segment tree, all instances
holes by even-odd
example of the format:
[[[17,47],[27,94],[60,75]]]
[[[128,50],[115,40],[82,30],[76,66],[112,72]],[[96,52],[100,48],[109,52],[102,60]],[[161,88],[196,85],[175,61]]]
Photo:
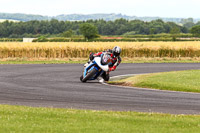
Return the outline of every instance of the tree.
[[[199,21],[194,25],[200,25],[200,21]]]
[[[172,40],[175,41],[176,41],[177,35],[178,34],[180,34],[180,29],[177,27],[172,27],[170,31],[170,33],[172,36]]]
[[[190,31],[193,35],[198,36],[200,36],[200,25],[195,25],[197,26],[193,26]]]
[[[190,23],[194,23],[194,22],[193,18],[189,18],[185,19],[181,19],[181,23],[183,24]]]
[[[151,35],[155,33],[155,29],[153,28],[151,28],[149,32],[150,36]]]
[[[187,28],[188,29],[189,29],[195,25],[193,22],[188,22],[183,25],[183,26]]]
[[[72,37],[74,33],[73,32],[72,30],[67,30],[69,31],[66,31],[62,33],[63,37]]]
[[[81,24],[79,30],[80,28],[80,33],[84,35],[82,36],[84,36],[86,40],[88,40],[98,37],[98,32],[97,27],[94,26],[94,25],[87,23],[83,23],[85,24]]]
[[[180,29],[177,27],[172,27],[170,31],[170,34],[179,34],[180,33]]]

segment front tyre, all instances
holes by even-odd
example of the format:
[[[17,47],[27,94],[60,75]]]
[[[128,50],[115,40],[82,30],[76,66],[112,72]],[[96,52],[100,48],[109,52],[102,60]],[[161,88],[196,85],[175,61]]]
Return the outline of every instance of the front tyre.
[[[84,77],[86,78],[82,78],[82,80],[80,81],[85,82],[91,78],[97,71],[94,67],[90,72],[88,72],[86,76]],[[80,76],[80,78],[81,78],[81,77]]]
[[[81,82],[83,78],[83,75],[81,75],[80,80]]]

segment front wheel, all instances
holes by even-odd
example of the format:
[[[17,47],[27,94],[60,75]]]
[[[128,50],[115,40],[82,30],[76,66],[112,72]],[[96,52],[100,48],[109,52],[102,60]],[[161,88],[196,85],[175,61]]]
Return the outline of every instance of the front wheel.
[[[82,80],[80,81],[85,82],[91,78],[97,71],[94,67],[90,72],[88,72],[86,76],[83,78],[82,79]],[[82,76],[83,77],[83,74],[80,78],[80,80]]]
[[[83,75],[81,75],[80,80],[81,82],[83,78]]]

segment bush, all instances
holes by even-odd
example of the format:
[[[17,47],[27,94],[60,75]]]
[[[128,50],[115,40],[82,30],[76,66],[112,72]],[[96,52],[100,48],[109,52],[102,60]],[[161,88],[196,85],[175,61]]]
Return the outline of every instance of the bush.
[[[127,34],[122,35],[123,37],[130,38],[170,38],[174,36],[171,34],[161,33],[163,34],[159,34],[145,35],[125,35]],[[182,34],[176,34],[176,37],[181,38],[185,38],[198,37],[196,35],[190,34],[186,34],[180,33]]]
[[[175,38],[171,37],[169,38],[131,38],[115,39],[104,39],[98,38],[94,39],[86,40],[82,38],[47,38],[39,39],[39,38],[34,40],[33,42],[140,42],[145,41],[143,42],[150,41],[200,41],[200,39],[198,38],[195,39],[191,38]]]
[[[21,38],[0,38],[0,42],[22,42],[24,40]]]

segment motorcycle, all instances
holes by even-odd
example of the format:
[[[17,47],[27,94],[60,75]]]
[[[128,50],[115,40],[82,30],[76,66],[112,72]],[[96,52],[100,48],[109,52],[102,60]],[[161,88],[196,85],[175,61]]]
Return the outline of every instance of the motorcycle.
[[[108,72],[109,70],[109,65],[112,64],[112,57],[110,55],[106,54],[102,54],[100,57],[96,57],[91,61],[90,62],[85,64],[84,66],[84,70],[83,73],[80,78],[80,81],[85,82],[89,80],[94,80],[98,78],[100,76],[105,72]]]

